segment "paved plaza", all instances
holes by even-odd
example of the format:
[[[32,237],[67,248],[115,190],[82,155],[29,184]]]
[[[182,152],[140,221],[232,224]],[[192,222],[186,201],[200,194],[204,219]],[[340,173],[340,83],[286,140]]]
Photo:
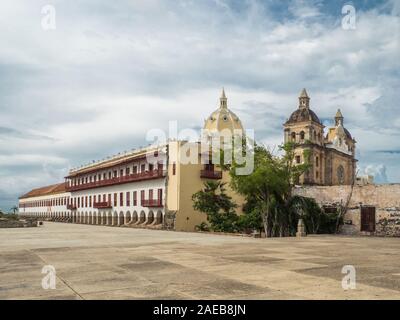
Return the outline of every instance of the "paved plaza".
[[[400,238],[389,238],[326,236],[310,236],[302,239],[290,238],[258,239],[242,237],[100,226],[45,222],[44,226],[36,228],[0,229],[0,299],[400,299]],[[342,288],[342,269],[343,265],[353,265],[356,269],[356,289],[347,291]],[[56,289],[42,289],[42,267],[50,264],[56,269]]]

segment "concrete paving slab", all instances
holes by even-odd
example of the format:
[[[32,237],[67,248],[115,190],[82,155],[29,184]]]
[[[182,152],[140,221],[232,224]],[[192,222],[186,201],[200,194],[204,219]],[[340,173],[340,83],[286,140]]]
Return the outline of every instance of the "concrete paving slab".
[[[302,239],[292,238],[258,239],[207,234],[124,228],[46,222],[41,228],[0,229],[0,299],[396,299],[400,299],[400,240],[395,238],[328,236],[310,236]],[[341,285],[343,277],[342,266],[352,264],[356,269],[356,290],[344,290]],[[43,289],[41,283],[44,276],[41,272],[44,265],[54,265],[56,272],[56,289]]]

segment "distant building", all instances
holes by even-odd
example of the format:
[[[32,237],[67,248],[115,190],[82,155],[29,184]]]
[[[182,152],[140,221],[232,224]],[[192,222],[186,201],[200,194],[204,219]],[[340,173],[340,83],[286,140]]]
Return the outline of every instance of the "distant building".
[[[363,176],[357,176],[356,180],[356,184],[361,186],[364,185],[374,184],[374,176],[370,175],[365,175]]]
[[[296,143],[295,156],[295,163],[300,164],[305,162],[304,155],[304,151],[309,151],[309,162],[311,165],[311,169],[300,177],[299,184],[316,185],[348,185],[352,184],[355,178],[356,163],[355,154],[355,140],[344,126],[344,118],[339,108],[334,118],[335,124],[333,127],[329,128],[328,133],[324,135],[324,126],[314,111],[310,109],[310,99],[305,89],[303,89],[299,97],[299,104],[298,109],[294,111],[284,125],[284,139],[285,143],[290,142]]]

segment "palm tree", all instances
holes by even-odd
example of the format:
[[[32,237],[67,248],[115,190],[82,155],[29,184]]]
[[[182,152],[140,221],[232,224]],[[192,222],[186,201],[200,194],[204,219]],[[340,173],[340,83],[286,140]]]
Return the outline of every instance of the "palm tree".
[[[14,213],[12,214],[16,214],[17,210],[18,212],[18,207],[14,205],[14,206],[9,209]]]
[[[254,169],[252,173],[248,175],[237,175],[235,169],[236,163],[230,171],[232,188],[249,199],[254,199],[255,204],[254,207],[259,212],[264,228],[267,237],[277,237],[292,236],[296,234],[298,218],[302,217],[307,224],[309,233],[317,233],[320,222],[320,211],[318,206],[313,199],[301,197],[293,194],[294,182],[310,168],[309,162],[299,165],[294,165],[294,159],[295,155],[294,151],[295,145],[290,143],[280,147],[285,153],[283,157],[274,156],[265,146],[255,146],[254,151]],[[304,158],[309,159],[309,152],[304,151]]]

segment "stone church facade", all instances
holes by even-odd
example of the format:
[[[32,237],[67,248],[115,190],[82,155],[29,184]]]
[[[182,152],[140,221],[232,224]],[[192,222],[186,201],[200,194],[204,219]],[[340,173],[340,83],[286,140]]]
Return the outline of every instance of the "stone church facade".
[[[310,107],[310,98],[304,88],[299,97],[299,104],[298,109],[294,111],[284,125],[284,139],[285,143],[290,142],[296,143],[295,154],[295,161],[297,165],[306,162],[305,156],[309,156],[308,161],[312,167],[299,179],[298,184],[313,185],[351,185],[355,178],[356,167],[355,150],[356,141],[344,126],[344,118],[339,108],[334,118],[334,126],[328,129],[326,136],[324,132],[325,127],[315,112]]]

